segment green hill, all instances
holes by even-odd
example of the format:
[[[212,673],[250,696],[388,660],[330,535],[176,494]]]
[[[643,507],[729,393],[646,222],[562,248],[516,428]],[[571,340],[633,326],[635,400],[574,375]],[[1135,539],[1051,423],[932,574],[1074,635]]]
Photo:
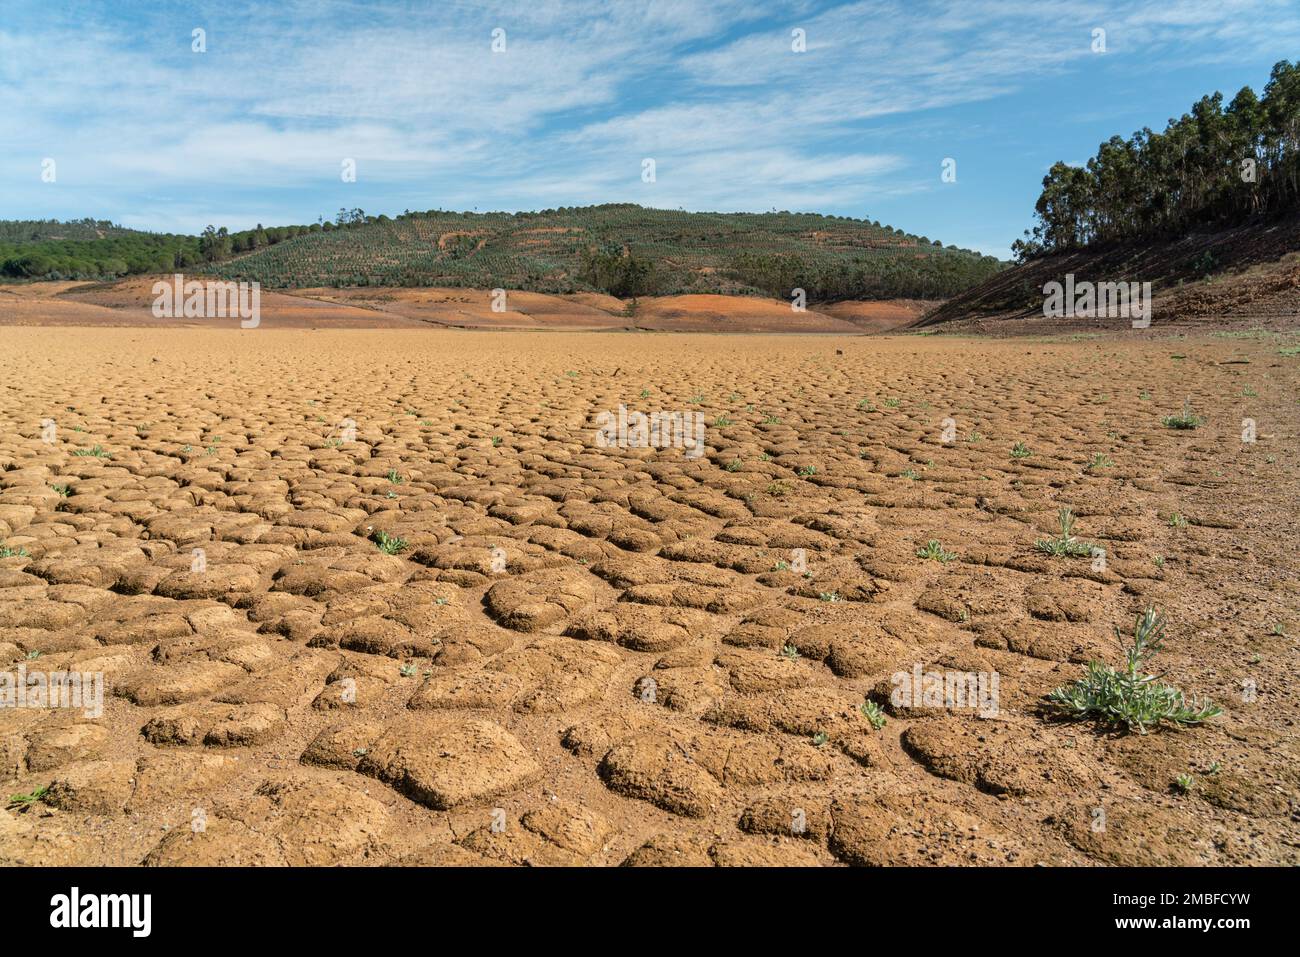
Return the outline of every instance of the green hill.
[[[804,288],[811,300],[862,298],[944,298],[983,280],[1003,266],[996,259],[934,242],[865,220],[797,213],[691,213],[621,204],[515,213],[410,212],[394,219],[361,217],[355,223],[309,233],[223,262],[216,271],[227,278],[259,281],[267,286],[364,285],[499,287],[557,293],[596,289],[621,295],[697,293],[763,293],[788,298],[795,287]]]
[[[621,204],[515,213],[407,212],[393,218],[340,209],[336,222],[264,228],[234,233],[210,228],[200,237],[140,233],[89,220],[73,223],[0,223],[0,279],[84,279],[181,270],[259,282],[268,288],[324,286],[446,286],[520,289],[555,293],[595,290],[622,296],[693,293],[765,294],[787,299],[801,287],[810,301],[950,297],[985,280],[1006,265],[997,260],[865,220],[805,213],[691,213]]]

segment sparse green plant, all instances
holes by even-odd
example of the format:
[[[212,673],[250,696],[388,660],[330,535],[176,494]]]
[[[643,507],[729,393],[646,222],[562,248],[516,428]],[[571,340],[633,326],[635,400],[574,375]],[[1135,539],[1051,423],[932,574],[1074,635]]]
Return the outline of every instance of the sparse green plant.
[[[83,457],[112,458],[111,454],[105,451],[101,445],[97,444],[89,449],[76,449],[71,452],[72,456]]]
[[[1014,444],[1010,454],[1012,458],[1017,459],[1027,458],[1033,453],[1024,442],[1021,441]]]
[[[794,644],[787,642],[783,647],[781,652],[782,656],[789,660],[794,661],[799,659],[801,655],[797,648]]]
[[[1172,786],[1175,791],[1184,795],[1190,794],[1195,785],[1195,779],[1191,774],[1184,773],[1178,775],[1175,779]]]
[[[386,476],[389,482],[393,484],[404,484],[404,478],[398,473],[396,469],[389,469]]]
[[[967,435],[966,440],[967,442],[972,444],[979,443],[983,437],[981,433],[977,431],[972,431]]]
[[[0,546],[0,559],[15,557],[30,557],[26,549],[21,547],[17,549],[7,546]]]
[[[864,398],[857,403],[856,408],[861,411],[876,411],[874,406],[868,399]]]
[[[413,677],[418,673],[418,669],[412,664],[405,664],[400,667],[399,672],[401,677]]]
[[[914,481],[919,480],[919,473],[915,470],[911,468],[903,470],[900,474],[901,477]]]
[[[1190,399],[1186,399],[1182,411],[1178,414],[1163,417],[1161,421],[1165,427],[1177,430],[1188,430],[1195,429],[1206,422],[1204,418],[1195,414],[1190,408]]]
[[[767,414],[763,420],[764,424],[780,424],[782,420],[773,414]]]
[[[941,563],[946,563],[956,558],[956,553],[947,551],[943,547],[940,541],[931,539],[927,541],[925,546],[916,550],[916,557],[924,559],[937,561]]]
[[[408,543],[405,539],[390,535],[382,530],[377,529],[371,534],[371,539],[384,554],[391,555],[396,555],[408,547]]]
[[[1084,557],[1091,556],[1094,545],[1077,539],[1073,533],[1075,519],[1070,508],[1063,508],[1058,512],[1059,534],[1055,539],[1038,539],[1034,545],[1038,550],[1054,557]]]
[[[49,785],[36,787],[31,793],[10,794],[8,801],[8,809],[13,810],[27,809],[43,798],[49,790]]]
[[[773,572],[788,571],[789,567],[788,563],[783,560],[777,560],[772,569]]]
[[[1158,555],[1154,557],[1154,563],[1158,569],[1163,569],[1165,566],[1166,560],[1164,556]]]
[[[898,398],[888,398],[884,400],[884,406],[891,408],[898,408],[901,404],[901,400]]]
[[[767,493],[775,497],[782,497],[788,493],[789,489],[783,482],[778,481],[770,482],[766,489]]]
[[[1110,457],[1103,454],[1097,453],[1090,460],[1087,467],[1091,469],[1109,468],[1114,466],[1114,462]]]
[[[491,439],[491,443],[494,448],[501,446],[503,439],[499,436],[493,436]]]
[[[812,744],[816,747],[823,747],[829,740],[829,734],[823,731],[819,731],[812,737]]]
[[[724,415],[719,415],[714,419],[713,426],[716,428],[720,428],[729,426],[733,424],[732,420]]]
[[[1072,685],[1059,687],[1047,696],[1048,703],[1056,712],[1067,718],[1096,720],[1107,726],[1121,727],[1144,734],[1148,729],[1166,722],[1177,725],[1194,725],[1221,714],[1222,709],[1207,700],[1202,703],[1194,698],[1188,702],[1182,691],[1159,680],[1161,676],[1143,673],[1163,646],[1165,622],[1153,608],[1148,608],[1136,618],[1131,645],[1117,629],[1114,636],[1124,652],[1125,663],[1122,671],[1096,661],[1090,662],[1085,676]]]
[[[1176,512],[1171,514],[1167,524],[1171,527],[1178,528],[1182,528],[1188,526],[1188,520],[1182,515]]]
[[[862,713],[875,730],[881,730],[888,721],[881,706],[872,700],[868,699],[859,707]]]
[[[836,591],[832,591],[830,592],[819,592],[819,600],[830,603],[836,603],[842,600]]]
[[[817,468],[813,464],[799,468],[796,473],[801,477],[807,478],[817,474]]]
[[[742,467],[743,463],[739,458],[735,458],[727,463],[724,467],[725,470],[732,473],[739,471]]]

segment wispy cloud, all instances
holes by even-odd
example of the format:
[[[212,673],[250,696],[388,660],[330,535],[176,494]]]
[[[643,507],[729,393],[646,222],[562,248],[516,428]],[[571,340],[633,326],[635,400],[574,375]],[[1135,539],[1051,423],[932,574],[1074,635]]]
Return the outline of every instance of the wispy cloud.
[[[1090,46],[1094,27],[1107,30],[1108,57],[1134,72],[1247,59],[1262,64],[1300,47],[1300,12],[1290,0],[1132,0],[1120,3],[1011,0],[889,0],[774,2],[767,0],[593,0],[474,3],[225,0],[180,8],[137,1],[56,4],[10,0],[0,38],[0,215],[98,215],[164,228],[194,229],[213,219],[239,228],[257,221],[307,220],[344,204],[394,212],[409,205],[525,208],[616,200],[697,209],[817,208],[829,212],[859,212],[877,201],[939,189],[935,150],[945,142],[992,156],[1003,130],[985,115],[977,127],[955,125],[953,109],[1014,101],[1003,122],[1022,132],[1044,122],[1027,108],[1039,86],[1103,68]],[[39,163],[47,156],[58,162],[59,182],[41,185]],[[358,183],[341,183],[340,163],[357,160]],[[657,182],[641,181],[641,161],[650,156],[657,164]],[[190,51],[194,28],[206,29],[207,53]],[[1088,113],[1120,109],[1096,95]],[[492,52],[493,30],[504,30],[505,52]],[[806,51],[792,49],[794,30],[804,31]],[[1078,155],[1073,141],[1059,152]]]

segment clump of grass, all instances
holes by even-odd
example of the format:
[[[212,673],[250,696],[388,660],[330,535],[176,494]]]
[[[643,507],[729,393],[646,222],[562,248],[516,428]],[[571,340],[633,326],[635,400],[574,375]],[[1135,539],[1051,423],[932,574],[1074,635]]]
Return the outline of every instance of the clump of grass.
[[[772,414],[767,414],[763,420],[764,424],[781,424],[781,418]]]
[[[1038,539],[1034,545],[1038,550],[1054,557],[1084,557],[1092,555],[1093,544],[1079,540],[1073,534],[1074,517],[1070,508],[1060,509],[1058,516],[1060,532],[1055,539]]]
[[[829,734],[823,731],[819,731],[813,736],[812,741],[813,746],[818,747],[824,746],[829,740]]]
[[[25,809],[30,807],[43,798],[49,790],[49,785],[36,788],[32,792],[24,794],[13,794],[8,797],[8,809]]]
[[[715,417],[713,424],[714,428],[719,428],[729,426],[734,423],[731,419],[723,415]]]
[[[1171,513],[1168,523],[1169,527],[1182,528],[1188,526],[1188,520],[1179,513]]]
[[[946,551],[938,540],[928,540],[925,546],[916,550],[915,554],[919,558],[946,563],[956,558],[956,553],[952,552]]]
[[[396,469],[390,469],[387,473],[387,478],[390,483],[397,484],[403,484],[404,480],[400,474],[398,473]]]
[[[919,473],[913,469],[909,468],[900,473],[901,477],[914,481],[919,478]]]
[[[384,554],[395,555],[408,548],[408,542],[403,538],[392,536],[381,530],[376,530],[371,534],[371,539]]]
[[[494,448],[501,446],[503,440],[501,436],[493,436],[491,439],[491,443]]]
[[[1164,722],[1185,726],[1198,724],[1222,713],[1222,709],[1207,700],[1202,703],[1193,697],[1189,703],[1181,690],[1159,681],[1160,676],[1144,673],[1163,645],[1165,622],[1153,608],[1147,608],[1136,620],[1131,644],[1127,643],[1117,627],[1114,634],[1124,652],[1125,662],[1123,671],[1095,661],[1089,663],[1085,677],[1071,685],[1057,688],[1046,697],[1050,706],[1063,716],[1078,720],[1091,719],[1113,727],[1121,727],[1144,734],[1148,729]]]
[[[861,712],[875,730],[881,730],[888,721],[881,707],[874,701],[867,699],[860,707]]]
[[[111,458],[111,454],[105,451],[101,445],[97,444],[89,449],[76,449],[71,452],[72,456],[85,457]]]
[[[15,557],[31,557],[25,548],[14,549],[8,546],[0,546],[0,559]]]
[[[857,403],[856,408],[862,411],[876,411],[874,406],[868,399],[864,398]]]
[[[743,462],[738,458],[736,458],[724,465],[724,469],[729,472],[737,472],[742,468]]]
[[[1185,795],[1190,793],[1193,789],[1195,785],[1195,779],[1191,774],[1184,773],[1178,775],[1173,782],[1172,788],[1177,792]]]
[[[1099,453],[1094,454],[1087,467],[1091,469],[1109,468],[1114,466],[1114,461],[1108,456]]]
[[[833,591],[829,592],[819,592],[819,600],[824,602],[835,603],[841,601],[841,599],[837,592]]]
[[[1165,427],[1178,430],[1187,430],[1196,429],[1206,421],[1203,417],[1197,415],[1190,409],[1190,400],[1185,400],[1182,411],[1176,415],[1162,417],[1162,423]]]
[[[1027,458],[1033,453],[1024,442],[1016,442],[1010,453],[1012,458],[1016,459]]]
[[[787,494],[788,488],[785,484],[779,481],[770,482],[766,489],[767,493],[775,497],[781,497]]]
[[[813,465],[808,465],[798,469],[797,474],[801,477],[807,478],[817,474],[817,468]]]

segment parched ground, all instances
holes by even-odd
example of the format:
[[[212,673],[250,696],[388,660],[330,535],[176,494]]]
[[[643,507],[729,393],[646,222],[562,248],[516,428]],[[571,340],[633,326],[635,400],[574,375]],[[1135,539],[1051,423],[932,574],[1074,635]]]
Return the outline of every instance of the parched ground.
[[[0,668],[105,674],[104,716],[64,710],[0,710],[3,791],[35,798],[0,811],[0,864],[1298,864],[1300,563],[1295,551],[1299,361],[1292,336],[1062,341],[403,330],[7,328],[0,342]],[[1167,615],[1166,680],[1224,706],[1206,726],[1138,737],[1048,720],[1041,699],[1095,657],[1119,663],[1112,632],[1150,603]],[[623,403],[634,411],[702,412],[707,453],[598,446],[595,417]],[[915,668],[999,674],[999,713],[892,704],[889,676]],[[1105,565],[1037,552],[1065,506],[1077,515],[1076,535],[1105,549]],[[1207,424],[1184,432],[1161,426],[1187,399]],[[945,563],[915,555],[931,538],[956,555]],[[882,704],[888,723],[876,730],[862,709],[868,699]],[[1254,420],[1258,441],[1242,442],[1243,419]]]

